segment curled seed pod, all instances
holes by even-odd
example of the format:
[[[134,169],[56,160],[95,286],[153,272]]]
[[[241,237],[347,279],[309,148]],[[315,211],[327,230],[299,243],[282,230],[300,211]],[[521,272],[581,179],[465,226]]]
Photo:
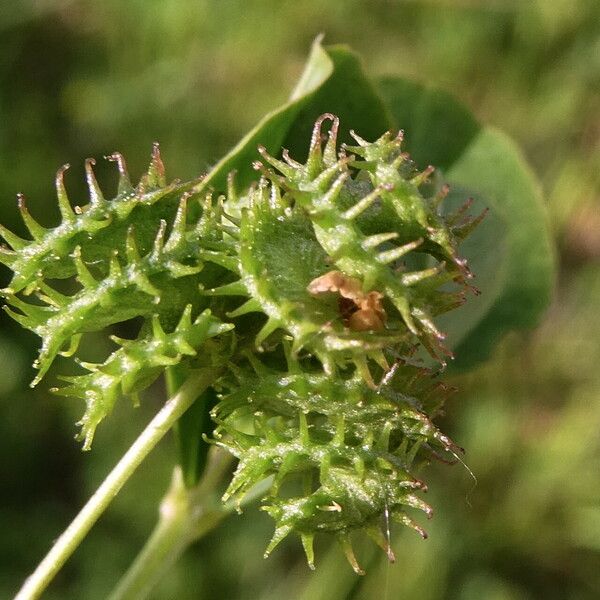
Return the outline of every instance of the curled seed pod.
[[[236,368],[231,377],[223,382],[223,393],[212,414],[218,425],[215,442],[239,458],[238,467],[223,499],[240,498],[265,476],[274,475],[271,494],[264,501],[264,509],[276,520],[276,530],[267,554],[288,534],[295,533],[301,537],[310,564],[313,556],[306,546],[308,540],[321,531],[344,535],[356,530],[374,533],[385,510],[398,520],[418,531],[423,532],[408,516],[407,510],[418,509],[431,516],[431,509],[416,493],[427,486],[411,473],[415,461],[427,460],[438,452],[455,454],[461,450],[434,426],[425,411],[431,389],[431,372],[404,362],[397,364],[394,379],[377,391],[370,388],[357,373],[347,379],[332,379],[322,372],[305,372],[288,351],[291,369],[283,372],[274,371],[250,356],[252,370]],[[298,478],[303,482],[303,493],[290,495]]]
[[[43,305],[26,302],[14,294],[6,294],[7,312],[24,327],[34,332],[42,338],[42,347],[35,365],[39,370],[32,386],[40,381],[63,346],[82,333],[101,330],[112,324],[121,322],[139,316],[150,316],[159,308],[163,294],[169,296],[177,279],[199,273],[202,269],[202,262],[197,261],[193,265],[183,261],[187,255],[186,240],[176,219],[170,234],[165,242],[165,222],[160,223],[152,250],[145,257],[140,255],[133,227],[129,228],[123,262],[116,251],[112,253],[107,273],[96,276],[81,255],[81,248],[77,247],[71,257],[81,289],[72,296],[63,294],[41,281],[35,294]],[[185,206],[185,196],[180,203]]]
[[[157,165],[162,163],[158,146],[155,147],[149,168],[136,189],[130,184],[123,156],[116,153],[107,158],[117,161],[119,173],[119,193],[113,200],[106,200],[96,180],[93,169],[94,161],[90,159],[86,162],[86,177],[89,189],[89,204],[79,207],[72,207],[64,183],[64,175],[69,166],[65,165],[58,170],[56,177],[56,191],[62,221],[56,228],[44,229],[27,212],[24,201],[20,201],[21,216],[34,239],[22,240],[4,228],[0,228],[0,234],[12,248],[19,251],[10,265],[13,275],[7,290],[13,293],[35,286],[41,272],[45,278],[68,278],[75,274],[75,268],[71,256],[78,246],[82,248],[82,253],[86,260],[109,262],[111,249],[124,249],[127,229],[131,223],[147,221],[151,214],[160,213],[162,218],[169,218],[177,210],[178,197],[190,186],[177,183],[167,184],[164,175],[164,168],[159,169]],[[145,236],[144,245],[152,240]]]
[[[451,227],[435,210],[437,199],[424,197],[419,189],[432,172],[432,167],[419,174],[406,167],[407,157],[401,151],[402,136],[385,135],[371,145],[355,135],[360,145],[337,152],[337,133],[339,125],[336,117],[326,114],[316,121],[308,157],[304,165],[285,157],[285,162],[275,159],[262,150],[263,159],[280,174],[275,176],[265,169],[265,176],[270,178],[272,187],[281,187],[283,197],[292,206],[302,208],[313,226],[316,238],[331,263],[346,277],[361,280],[364,291],[376,291],[384,295],[394,307],[408,330],[417,337],[433,356],[442,361],[451,354],[443,344],[444,336],[435,325],[433,317],[462,301],[462,291],[449,292],[440,288],[452,280],[465,287],[465,279],[470,276],[465,261],[459,258],[456,249],[458,239]],[[434,265],[410,270],[407,264],[423,262],[417,257],[428,254]],[[321,128],[327,120],[333,123],[323,146]],[[346,155],[347,150],[356,151],[358,157]],[[365,172],[369,174],[368,181],[360,175]]]
[[[149,386],[167,367],[179,364],[184,357],[193,357],[206,340],[231,330],[233,326],[222,322],[211,315],[210,310],[205,310],[192,322],[192,306],[188,305],[175,329],[167,334],[162,327],[158,316],[153,316],[151,331],[135,340],[112,339],[121,347],[116,350],[101,364],[79,363],[88,373],[76,376],[60,377],[69,384],[61,388],[53,388],[52,392],[65,396],[82,398],[86,403],[86,411],[79,423],[81,431],[77,438],[84,441],[83,450],[90,449],[96,427],[110,412],[118,396],[124,395],[136,397],[138,393]]]

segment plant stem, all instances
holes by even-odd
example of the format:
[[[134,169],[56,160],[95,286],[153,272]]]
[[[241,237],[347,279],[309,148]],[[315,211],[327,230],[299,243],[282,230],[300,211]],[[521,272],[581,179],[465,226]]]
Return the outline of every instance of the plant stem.
[[[165,403],[163,407],[155,416],[113,469],[72,522],[61,535],[31,576],[24,583],[14,600],[35,600],[41,595],[56,574],[76,549],[88,532],[139,465],[178,419],[196,399],[218,376],[220,371],[215,369],[203,369],[192,374],[175,395]]]
[[[110,600],[140,600],[147,597],[162,576],[191,544],[213,529],[230,514],[240,507],[234,501],[221,505],[214,492],[231,461],[231,457],[218,448],[212,447],[210,453],[207,468],[200,482],[192,489],[185,488],[180,467],[175,469],[171,487],[161,504],[159,522],[145,546],[110,596]],[[244,498],[241,505],[246,505],[265,494],[272,482],[268,479],[255,486]]]
[[[140,553],[111,596],[111,600],[121,599],[121,600],[144,597],[149,593],[161,573],[171,565],[189,543],[189,533],[187,526],[186,510],[179,504],[185,504],[184,490],[180,471],[177,467],[171,488],[161,504],[160,511],[160,520]]]

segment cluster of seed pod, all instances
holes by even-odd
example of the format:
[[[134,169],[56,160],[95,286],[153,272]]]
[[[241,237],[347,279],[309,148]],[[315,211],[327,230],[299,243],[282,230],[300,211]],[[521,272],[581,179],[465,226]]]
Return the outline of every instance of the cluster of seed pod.
[[[262,176],[259,182],[241,196],[230,192],[225,208],[231,225],[231,270],[235,278],[224,285],[203,290],[208,296],[244,296],[242,304],[226,315],[234,321],[253,312],[266,316],[254,339],[256,349],[264,352],[268,362],[288,344],[286,369],[275,370],[257,361],[253,352],[246,353],[256,375],[232,365],[233,375],[212,415],[218,424],[215,441],[239,458],[238,468],[224,498],[239,498],[267,474],[275,478],[263,508],[276,520],[276,532],[266,554],[291,532],[300,535],[310,566],[313,562],[312,540],[316,532],[335,533],[355,570],[360,571],[349,541],[351,532],[363,529],[390,552],[389,541],[381,537],[381,518],[384,513],[424,534],[406,512],[413,507],[431,514],[431,509],[415,495],[425,485],[411,474],[415,460],[457,455],[461,451],[430,422],[435,410],[426,399],[434,397],[439,404],[447,394],[443,385],[432,384],[433,372],[414,365],[407,359],[421,344],[440,362],[451,355],[433,317],[462,304],[471,285],[469,268],[458,253],[458,244],[483,216],[465,217],[468,203],[453,215],[445,216],[438,209],[448,190],[445,185],[425,196],[421,191],[432,173],[431,167],[418,174],[401,148],[402,137],[386,134],[371,144],[356,136],[358,147],[337,149],[338,120],[325,114],[316,122],[306,163],[295,162],[284,150],[281,161],[258,149],[264,161],[255,163]],[[321,127],[326,119],[333,123],[324,141]]]
[[[384,513],[425,535],[409,515],[409,509],[432,510],[415,494],[426,487],[413,473],[415,462],[460,451],[431,421],[448,390],[433,380],[433,372],[410,362],[420,345],[442,363],[450,353],[433,319],[463,302],[471,275],[457,245],[481,219],[465,217],[466,207],[447,217],[438,210],[448,188],[429,184],[432,168],[417,172],[401,148],[402,137],[386,134],[371,144],[356,136],[357,147],[337,147],[338,119],[326,113],[316,121],[306,163],[295,162],[284,150],[282,161],[260,149],[259,180],[248,189],[237,191],[232,177],[225,195],[216,197],[199,181],[167,184],[157,146],[149,168],[137,187],[132,187],[121,155],[115,154],[120,176],[117,198],[107,202],[94,177],[91,160],[85,164],[91,200],[84,207],[72,207],[63,184],[64,167],[55,179],[62,224],[49,230],[36,223],[20,198],[19,208],[33,239],[25,240],[2,227],[0,233],[10,247],[0,247],[0,259],[14,274],[2,293],[10,316],[42,338],[34,385],[44,376],[58,354],[75,355],[81,336],[137,317],[142,324],[136,340],[115,340],[120,346],[100,364],[78,363],[88,372],[66,378],[67,385],[55,392],[83,399],[87,403],[80,436],[89,449],[96,426],[108,413],[119,395],[136,395],[171,365],[193,367],[198,355],[209,352],[210,340],[231,331],[230,370],[215,385],[221,397],[212,414],[217,426],[211,439],[240,459],[224,499],[239,498],[261,479],[273,475],[273,486],[263,505],[277,524],[268,552],[292,531],[300,536],[311,567],[313,563],[312,539],[319,532],[335,533],[355,570],[360,571],[349,542],[351,532],[364,529],[393,556],[379,525]],[[326,121],[332,124],[326,136],[321,132]],[[71,281],[67,286],[56,285],[56,279]]]

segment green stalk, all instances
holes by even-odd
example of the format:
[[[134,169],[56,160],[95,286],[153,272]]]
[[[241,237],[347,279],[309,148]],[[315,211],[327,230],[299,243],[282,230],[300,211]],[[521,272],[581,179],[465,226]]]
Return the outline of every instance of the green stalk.
[[[200,369],[191,375],[176,394],[166,402],[162,409],[155,416],[106,478],[72,522],[62,534],[31,576],[27,579],[14,600],[33,600],[38,599],[57,573],[72,554],[110,503],[143,460],[198,397],[216,378],[220,373],[220,369]]]
[[[207,467],[201,480],[194,488],[186,488],[180,466],[175,468],[170,489],[161,503],[158,523],[143,549],[110,596],[109,600],[141,600],[149,595],[156,584],[189,546],[214,528],[230,514],[239,508],[236,502],[221,504],[216,494],[216,489],[232,461],[232,457],[214,446],[210,451]],[[255,487],[245,497],[241,505],[245,505],[264,495],[271,484],[270,478]]]

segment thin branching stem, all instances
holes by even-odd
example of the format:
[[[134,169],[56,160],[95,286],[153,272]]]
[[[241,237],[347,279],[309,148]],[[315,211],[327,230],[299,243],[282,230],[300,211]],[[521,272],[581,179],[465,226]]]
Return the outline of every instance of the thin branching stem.
[[[172,426],[198,397],[215,379],[221,372],[213,368],[199,370],[190,376],[177,393],[170,399],[156,415],[106,478],[72,522],[59,538],[33,573],[24,584],[14,600],[34,600],[42,594],[57,573],[69,558],[110,503],[143,460],[169,430]]]
[[[168,570],[191,544],[198,540],[216,527],[229,515],[241,506],[248,504],[265,494],[272,482],[270,477],[252,489],[239,504],[235,502],[221,503],[217,495],[217,490],[229,468],[232,458],[219,448],[213,447],[210,452],[208,464],[203,476],[197,485],[190,489],[185,487],[180,467],[176,467],[170,488],[161,503],[159,520],[149,539],[111,595],[109,600],[141,600],[147,597]]]

